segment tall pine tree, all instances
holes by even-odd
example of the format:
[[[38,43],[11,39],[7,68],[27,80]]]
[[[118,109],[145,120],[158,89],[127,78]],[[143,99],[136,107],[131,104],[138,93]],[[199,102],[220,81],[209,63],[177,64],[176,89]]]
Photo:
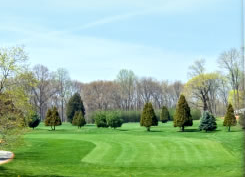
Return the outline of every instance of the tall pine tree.
[[[152,126],[156,126],[158,125],[158,121],[153,108],[152,103],[146,103],[143,109],[143,112],[141,116],[140,124],[141,126],[145,126],[147,129],[147,131],[150,131],[150,127]]]
[[[68,102],[66,110],[66,113],[68,121],[72,123],[72,121],[76,111],[81,111],[84,117],[85,115],[85,109],[83,103],[83,102],[79,93],[75,93],[70,99]]]
[[[217,127],[217,125],[215,117],[207,111],[204,111],[202,116],[201,119],[199,129],[201,130],[205,130],[206,132],[208,131],[212,131],[216,129]]]
[[[176,110],[174,117],[174,127],[180,127],[182,131],[184,131],[184,127],[187,126],[192,126],[193,124],[192,117],[190,112],[190,108],[186,100],[184,95],[181,95],[178,102]]]
[[[233,126],[235,126],[237,123],[236,118],[234,112],[234,110],[231,104],[229,104],[227,108],[226,114],[224,120],[223,125],[227,127],[228,127],[228,131],[230,131],[230,127]]]

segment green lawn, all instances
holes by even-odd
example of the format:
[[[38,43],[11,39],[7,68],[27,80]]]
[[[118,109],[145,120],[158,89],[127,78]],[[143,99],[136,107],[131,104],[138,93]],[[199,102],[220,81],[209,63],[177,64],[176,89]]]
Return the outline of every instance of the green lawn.
[[[93,125],[88,125],[80,130],[68,124],[57,127],[57,131],[48,131],[49,127],[41,126],[25,135],[25,145],[15,150],[15,159],[10,163],[0,166],[0,175],[5,177],[12,176],[42,177],[47,176],[53,177],[70,176],[104,176],[108,177],[112,176],[139,177],[137,176],[154,177],[158,177],[162,176],[169,177],[243,177],[243,152],[244,136],[243,132],[239,126],[232,127],[232,132],[227,132],[226,128],[222,127],[222,121],[219,119],[217,131],[209,133],[201,132],[197,131],[199,121],[195,121],[194,126],[186,129],[186,132],[178,132],[179,129],[173,127],[172,122],[165,124],[160,123],[159,127],[152,127],[152,132],[147,132],[144,127],[140,127],[138,123],[132,123],[124,124],[121,129],[97,128]]]

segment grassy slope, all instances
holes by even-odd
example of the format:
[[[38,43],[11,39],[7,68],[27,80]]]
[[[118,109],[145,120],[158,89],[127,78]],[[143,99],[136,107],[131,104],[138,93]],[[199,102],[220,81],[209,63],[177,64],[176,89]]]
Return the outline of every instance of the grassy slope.
[[[178,129],[173,127],[171,122],[152,128],[152,132],[146,132],[144,128],[135,123],[125,124],[118,130],[98,128],[90,125],[85,127],[80,130],[67,124],[57,128],[57,131],[48,131],[49,128],[41,126],[37,129],[25,135],[26,145],[15,150],[16,156],[14,160],[10,163],[0,167],[0,176],[15,176],[19,175],[24,176],[83,176],[135,176],[158,177],[160,176],[173,177],[177,176],[196,177],[206,176],[211,177],[237,177],[242,176],[243,166],[243,160],[242,156],[243,152],[244,137],[240,127],[232,127],[233,132],[226,132],[225,128],[221,126],[222,122],[218,121],[219,127],[217,131],[210,133],[198,132],[197,129],[199,122],[195,121],[194,126],[187,128],[187,132],[178,132]]]

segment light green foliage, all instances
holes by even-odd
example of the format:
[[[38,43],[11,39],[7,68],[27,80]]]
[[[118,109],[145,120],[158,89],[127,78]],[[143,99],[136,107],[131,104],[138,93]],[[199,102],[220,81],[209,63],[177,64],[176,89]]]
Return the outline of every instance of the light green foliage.
[[[192,126],[193,122],[192,124],[192,119],[190,111],[190,108],[186,100],[184,95],[181,95],[177,105],[176,111],[174,117],[174,127],[178,127],[182,128],[182,131],[184,131],[184,127],[187,126]]]
[[[52,107],[54,108],[48,110],[47,113],[45,120],[45,126],[51,126],[51,130],[55,130],[55,126],[59,126],[63,124],[62,123],[58,112],[56,107]]]
[[[106,115],[107,125],[110,127],[116,129],[114,128],[121,127],[123,123],[123,121],[120,117],[120,113],[118,112],[117,112],[113,111],[115,112],[110,112],[110,113]]]
[[[161,119],[162,123],[165,123],[170,120],[170,115],[168,110],[166,106],[163,106],[161,112],[160,117],[160,121]]]
[[[201,130],[205,130],[206,132],[208,131],[212,131],[216,129],[217,127],[216,119],[215,118],[212,114],[207,111],[204,111],[201,119],[199,129]]]
[[[158,125],[158,121],[153,108],[152,103],[146,103],[143,110],[141,117],[140,124],[141,126],[145,126],[147,129],[147,131],[150,131],[150,127],[152,126],[156,126]]]
[[[233,126],[235,126],[237,123],[236,118],[234,114],[234,110],[231,104],[229,104],[227,108],[226,114],[224,118],[223,126],[224,126],[228,127],[228,131],[230,131],[230,127]]]
[[[79,127],[77,128],[81,128],[82,126],[86,125],[86,122],[84,117],[81,111],[77,112],[79,111],[76,111],[74,117],[73,118],[72,125],[77,126]]]

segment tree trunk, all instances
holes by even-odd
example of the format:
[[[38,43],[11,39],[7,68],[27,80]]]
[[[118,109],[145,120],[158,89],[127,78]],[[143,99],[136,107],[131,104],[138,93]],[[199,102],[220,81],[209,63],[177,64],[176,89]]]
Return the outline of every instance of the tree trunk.
[[[230,127],[229,125],[228,130],[230,133]]]
[[[147,131],[150,131],[150,127],[147,127]]]
[[[55,127],[54,125],[54,129],[55,131]]]
[[[184,126],[182,126],[182,132],[184,132]]]

